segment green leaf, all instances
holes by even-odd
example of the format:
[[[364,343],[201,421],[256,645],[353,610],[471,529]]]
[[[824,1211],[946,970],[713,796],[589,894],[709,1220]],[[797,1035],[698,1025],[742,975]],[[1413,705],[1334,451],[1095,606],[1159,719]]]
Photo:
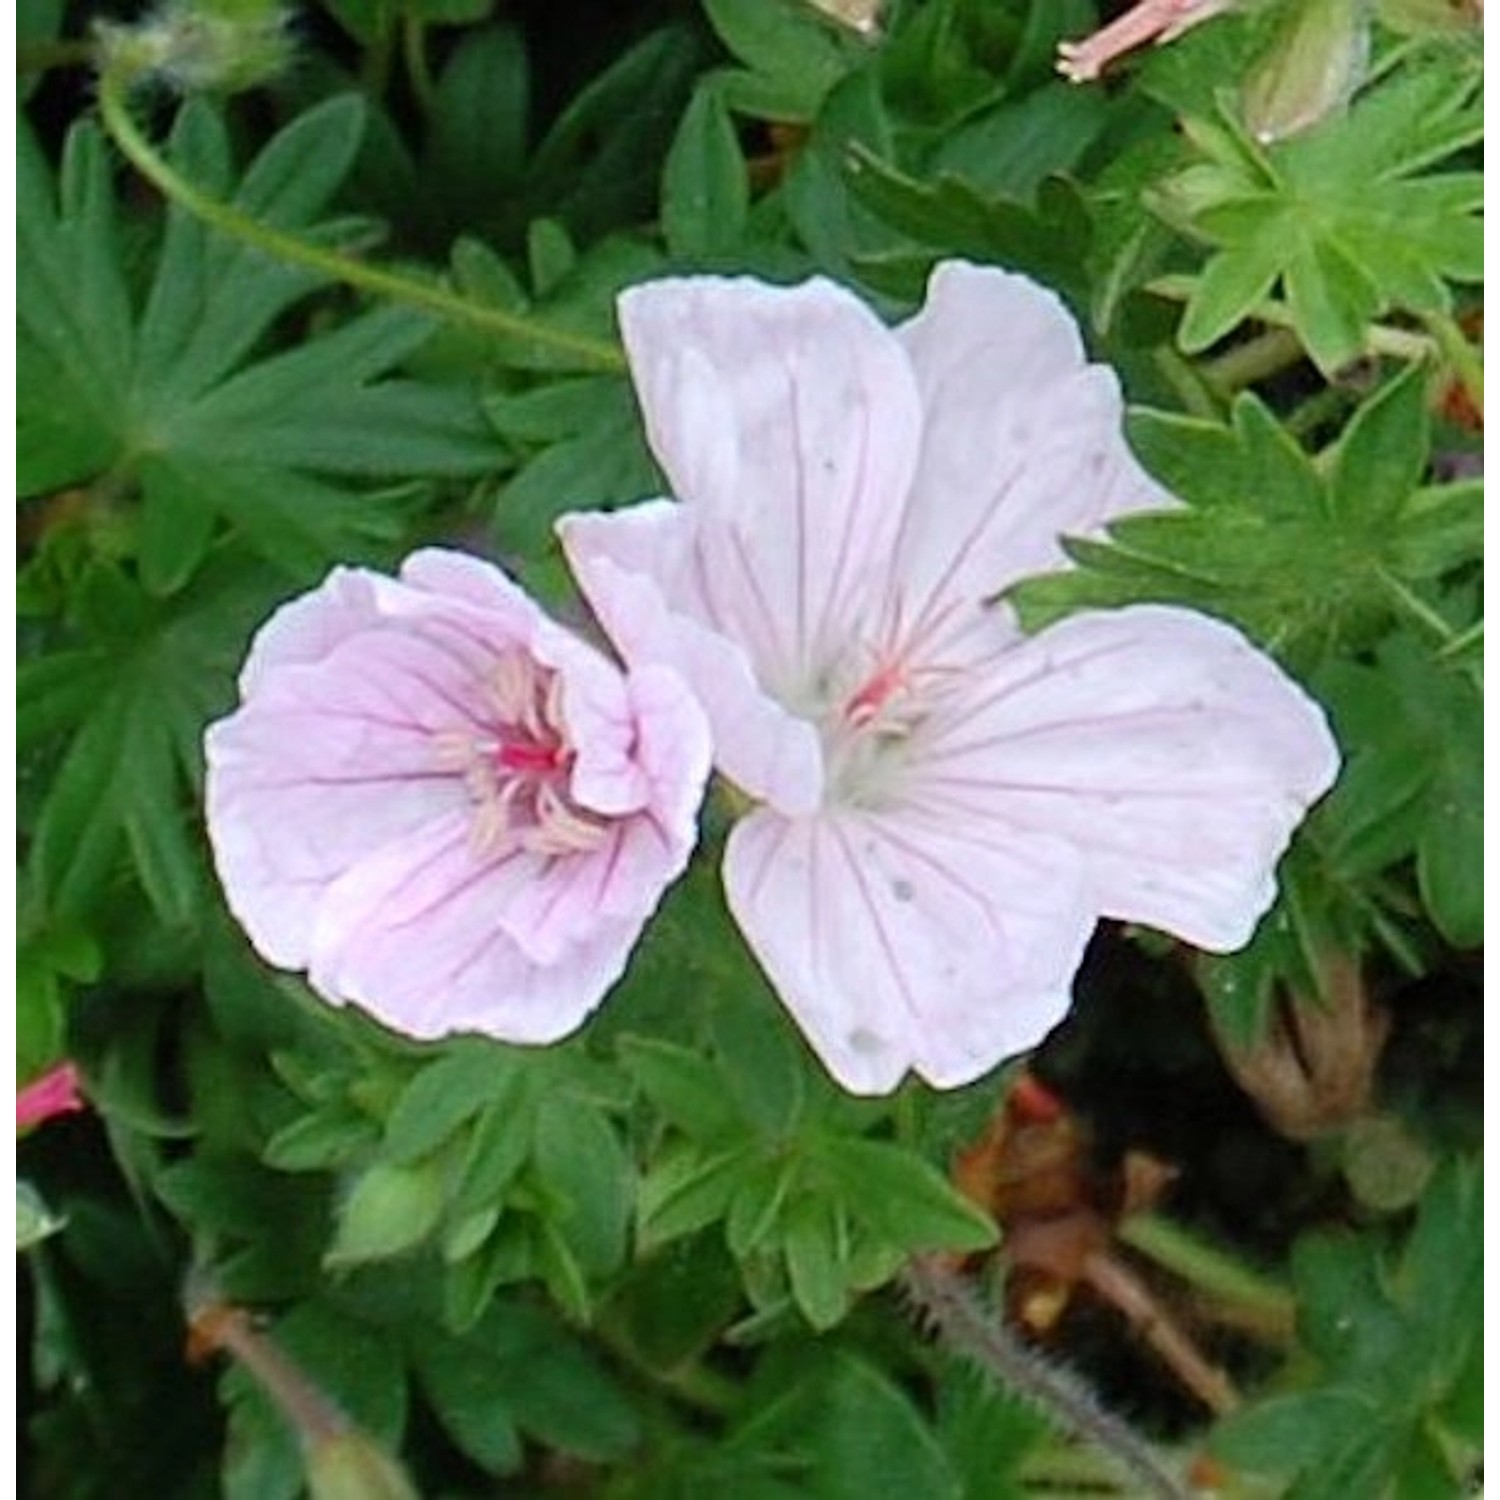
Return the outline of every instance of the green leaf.
[[[662,1152],[643,1178],[638,1197],[639,1235],[643,1245],[659,1245],[697,1231],[723,1217],[753,1157],[743,1148],[703,1155],[690,1147]]]
[[[733,250],[743,236],[749,208],[749,182],[745,163],[733,125],[717,88],[710,83],[696,89],[666,158],[662,186],[661,220],[669,253],[682,259],[708,258]]]
[[[809,1195],[798,1198],[787,1214],[781,1227],[782,1245],[794,1299],[814,1329],[823,1332],[841,1322],[851,1301],[846,1256],[846,1234],[837,1210],[829,1201]]]
[[[491,1476],[509,1474],[520,1468],[523,1456],[519,1434],[509,1408],[511,1371],[476,1339],[462,1341],[430,1330],[414,1345],[415,1366],[423,1391],[444,1428],[464,1452]]]
[[[629,1452],[640,1441],[640,1423],[624,1392],[554,1318],[536,1309],[514,1304],[494,1308],[475,1331],[474,1342],[492,1351],[503,1363],[508,1380],[509,1409],[522,1430],[542,1443],[593,1462],[607,1463]]]
[[[176,593],[202,565],[225,525],[293,575],[310,579],[336,557],[356,558],[392,535],[402,520],[389,495],[355,494],[326,483],[329,476],[406,480],[412,474],[471,476],[493,468],[499,455],[476,402],[464,390],[384,378],[430,337],[431,319],[402,309],[382,308],[279,353],[263,350],[272,326],[321,279],[211,230],[184,209],[170,205],[159,243],[147,259],[148,286],[138,316],[120,277],[109,166],[86,126],[74,131],[54,198],[40,155],[23,153],[23,188],[29,213],[21,254],[23,362],[38,387],[37,406],[23,408],[23,481],[43,488],[109,474],[115,491],[140,494],[140,523],[135,535],[143,581],[154,593]],[[181,110],[167,154],[176,170],[253,218],[317,238],[313,220],[346,175],[363,134],[364,107],[356,97],[344,95],[305,112],[267,143],[235,186],[223,124],[201,103]]]
[[[534,1167],[559,1208],[553,1217],[557,1228],[585,1271],[599,1276],[617,1270],[625,1256],[627,1231],[634,1200],[634,1172],[618,1136],[602,1113],[579,1100],[550,1093],[542,1098],[535,1119]]]
[[[998,1233],[992,1221],[954,1189],[928,1162],[891,1143],[851,1137],[829,1137],[818,1156],[850,1212],[891,1243],[910,1250],[942,1249],[974,1251],[994,1245]]]
[[[623,1061],[662,1118],[693,1139],[708,1142],[729,1141],[745,1134],[747,1123],[731,1097],[726,1097],[723,1077],[708,1061],[690,1050],[671,1043],[627,1035],[619,1044]]]
[[[819,18],[812,7],[794,0],[704,0],[708,19],[729,51],[749,70],[751,89],[742,88],[733,103],[763,117],[798,122],[810,121],[824,98],[859,58],[858,43]]]
[[[430,1160],[412,1165],[378,1161],[359,1178],[341,1208],[336,1233],[324,1260],[331,1269],[347,1268],[367,1261],[387,1259],[411,1250],[427,1238],[438,1222],[445,1203],[445,1170],[440,1162]]]
[[[763,1444],[781,1442],[807,1466],[797,1477],[797,1492],[837,1500],[857,1500],[876,1495],[922,1496],[926,1500],[958,1500],[964,1492],[954,1468],[930,1427],[911,1400],[880,1368],[853,1353],[838,1351],[826,1359],[810,1376],[786,1392],[777,1411],[761,1416],[759,1436]]]
[[[1427,470],[1428,424],[1412,404],[1419,400],[1420,375],[1411,372],[1374,394],[1356,414],[1338,451],[1316,461],[1303,452],[1262,401],[1246,393],[1236,401],[1231,427],[1170,414],[1132,411],[1128,428],[1132,445],[1149,468],[1187,504],[1178,509],[1127,516],[1109,526],[1109,542],[1064,541],[1075,569],[1020,582],[1010,594],[1027,628],[1036,628],[1074,609],[1150,601],[1176,603],[1225,618],[1306,670],[1331,651],[1370,649],[1384,636],[1404,608],[1400,590],[1431,575],[1432,564],[1458,552],[1471,536],[1473,497],[1461,494],[1438,501],[1409,486]]]
[[[433,1152],[463,1124],[495,1101],[513,1099],[518,1079],[514,1061],[504,1049],[483,1039],[465,1039],[450,1043],[444,1055],[419,1070],[404,1089],[386,1121],[383,1156],[393,1163],[409,1163]]]
[[[1240,127],[1190,105],[1187,132],[1199,158],[1146,197],[1162,216],[1213,246],[1179,334],[1184,350],[1197,351],[1230,331],[1281,281],[1297,333],[1326,375],[1364,352],[1368,327],[1389,312],[1445,313],[1452,303],[1448,284],[1482,278],[1477,174],[1456,170],[1419,176],[1480,138],[1478,62],[1459,49],[1433,50],[1420,61],[1396,69],[1357,98],[1349,111],[1263,151]],[[1198,44],[1168,49],[1180,63]]]
[[[80,595],[80,646],[22,667],[18,680],[18,715],[23,740],[30,734],[42,742],[63,726],[75,726],[38,816],[29,863],[42,901],[59,915],[81,917],[97,907],[128,858],[163,922],[185,924],[196,915],[201,888],[201,855],[186,823],[186,793],[196,792],[201,775],[201,733],[209,718],[228,709],[250,624],[268,611],[275,598],[260,570],[228,557],[168,605],[151,600],[113,568],[95,568]],[[77,692],[87,680],[98,685],[90,703]]]

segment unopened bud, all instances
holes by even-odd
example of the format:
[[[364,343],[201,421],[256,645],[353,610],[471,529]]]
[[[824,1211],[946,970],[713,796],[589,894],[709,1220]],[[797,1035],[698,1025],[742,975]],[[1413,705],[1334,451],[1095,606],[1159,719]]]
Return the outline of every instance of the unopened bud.
[[[130,27],[100,22],[97,32],[103,67],[118,69],[130,78],[155,78],[182,92],[234,93],[268,81],[284,69],[292,55],[284,10],[263,0],[200,0],[199,4],[169,3]]]
[[[1222,1055],[1231,1073],[1253,1100],[1268,1123],[1289,1139],[1305,1141],[1343,1129],[1370,1112],[1376,1071],[1389,1028],[1389,1014],[1371,1003],[1357,963],[1341,956],[1323,961],[1318,996],[1291,996],[1277,1010],[1265,1034],[1247,1045],[1216,1028]]]
[[[366,1433],[353,1426],[320,1441],[309,1450],[306,1457],[306,1476],[311,1500],[418,1500],[417,1492],[400,1464]]]
[[[1270,48],[1246,79],[1241,93],[1246,126],[1261,143],[1274,142],[1307,129],[1344,107],[1367,72],[1370,43],[1369,0],[1289,0]]]

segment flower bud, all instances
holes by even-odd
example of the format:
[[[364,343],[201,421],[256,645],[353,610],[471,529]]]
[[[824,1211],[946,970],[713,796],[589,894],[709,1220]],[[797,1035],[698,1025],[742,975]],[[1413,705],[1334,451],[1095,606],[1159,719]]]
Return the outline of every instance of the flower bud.
[[[1271,47],[1243,83],[1242,100],[1245,123],[1257,140],[1268,144],[1307,129],[1344,107],[1365,75],[1368,63],[1370,32],[1368,0],[1292,0],[1286,7]]]
[[[129,77],[154,77],[178,90],[235,93],[265,82],[283,70],[291,55],[284,10],[266,0],[200,0],[196,3],[169,3],[130,27],[101,23],[97,30],[103,68],[118,68]]]
[[[417,1493],[399,1463],[368,1435],[356,1428],[351,1427],[323,1439],[309,1449],[306,1458],[306,1475],[311,1500],[417,1500]]]

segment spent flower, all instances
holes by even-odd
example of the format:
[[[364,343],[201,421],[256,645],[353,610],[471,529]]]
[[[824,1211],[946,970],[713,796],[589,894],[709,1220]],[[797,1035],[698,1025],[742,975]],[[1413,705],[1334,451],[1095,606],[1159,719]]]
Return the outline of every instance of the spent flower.
[[[624,674],[589,645],[553,622],[497,568],[460,553],[426,549],[408,558],[396,579],[360,569],[336,568],[319,588],[283,607],[258,633],[241,678],[242,706],[207,732],[207,811],[216,863],[230,906],[263,957],[280,967],[307,970],[311,986],[331,1001],[357,1003],[397,1030],[422,1038],[470,1030],[517,1042],[551,1042],[576,1028],[620,975],[643,925],[691,853],[710,753],[703,714],[675,672],[648,664]]]
[[[1321,712],[1275,665],[1226,625],[1182,609],[1149,606],[1077,615],[1028,639],[995,595],[1024,575],[1066,564],[1060,535],[1095,531],[1114,516],[1175,503],[1138,467],[1122,438],[1119,387],[1110,371],[1087,363],[1075,324],[1053,296],[1021,276],[952,262],[936,269],[922,313],[892,332],[846,291],[819,279],[791,289],[717,278],[669,279],[633,289],[621,298],[621,327],[652,444],[678,498],[562,520],[563,542],[582,589],[627,663],[677,669],[707,708],[720,772],[761,804],[732,828],[723,871],[730,908],[772,982],[832,1074],[853,1092],[887,1092],[911,1068],[938,1086],[958,1086],[1037,1042],[1067,1009],[1071,979],[1099,916],[1146,923],[1218,952],[1243,945],[1274,896],[1274,867],[1297,822],[1336,774],[1337,752]]]

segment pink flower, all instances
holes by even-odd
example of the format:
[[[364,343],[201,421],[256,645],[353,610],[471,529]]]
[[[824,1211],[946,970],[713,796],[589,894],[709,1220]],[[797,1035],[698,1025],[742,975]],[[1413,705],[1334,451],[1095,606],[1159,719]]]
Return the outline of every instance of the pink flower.
[[[80,1091],[80,1076],[74,1063],[64,1062],[45,1073],[20,1090],[17,1096],[16,1113],[18,1131],[38,1126],[55,1117],[83,1110],[86,1106]]]
[[[281,967],[307,970],[311,986],[334,1002],[354,1001],[397,1030],[424,1038],[469,1029],[517,1042],[551,1042],[576,1028],[618,977],[647,918],[691,854],[710,752],[702,712],[673,670],[647,665],[623,675],[592,648],[552,622],[496,568],[459,553],[428,550],[409,557],[396,580],[362,570],[336,569],[319,588],[285,606],[259,631],[241,678],[242,706],[207,732],[207,810],[216,863],[231,908],[264,958]]]
[[[732,829],[723,869],[730,906],[763,967],[829,1070],[853,1092],[887,1092],[911,1068],[938,1086],[958,1086],[1038,1041],[1066,1010],[1071,979],[1100,915],[1154,925],[1214,951],[1242,946],[1274,897],[1273,868],[1298,820],[1334,778],[1337,752],[1319,709],[1228,626],[1180,609],[1145,606],[1077,616],[1027,639],[992,597],[1020,576],[1064,563],[1059,533],[1093,531],[1111,516],[1175,503],[1136,466],[1120,435],[1120,396],[1111,373],[1086,363],[1076,328],[1054,297],[1021,277],[952,262],[936,270],[922,314],[890,332],[849,294],[821,280],[784,290],[745,280],[664,280],[624,294],[621,323],[651,442],[681,500],[564,519],[561,535],[582,588],[627,662],[677,667],[708,709],[719,770],[762,804]]]

